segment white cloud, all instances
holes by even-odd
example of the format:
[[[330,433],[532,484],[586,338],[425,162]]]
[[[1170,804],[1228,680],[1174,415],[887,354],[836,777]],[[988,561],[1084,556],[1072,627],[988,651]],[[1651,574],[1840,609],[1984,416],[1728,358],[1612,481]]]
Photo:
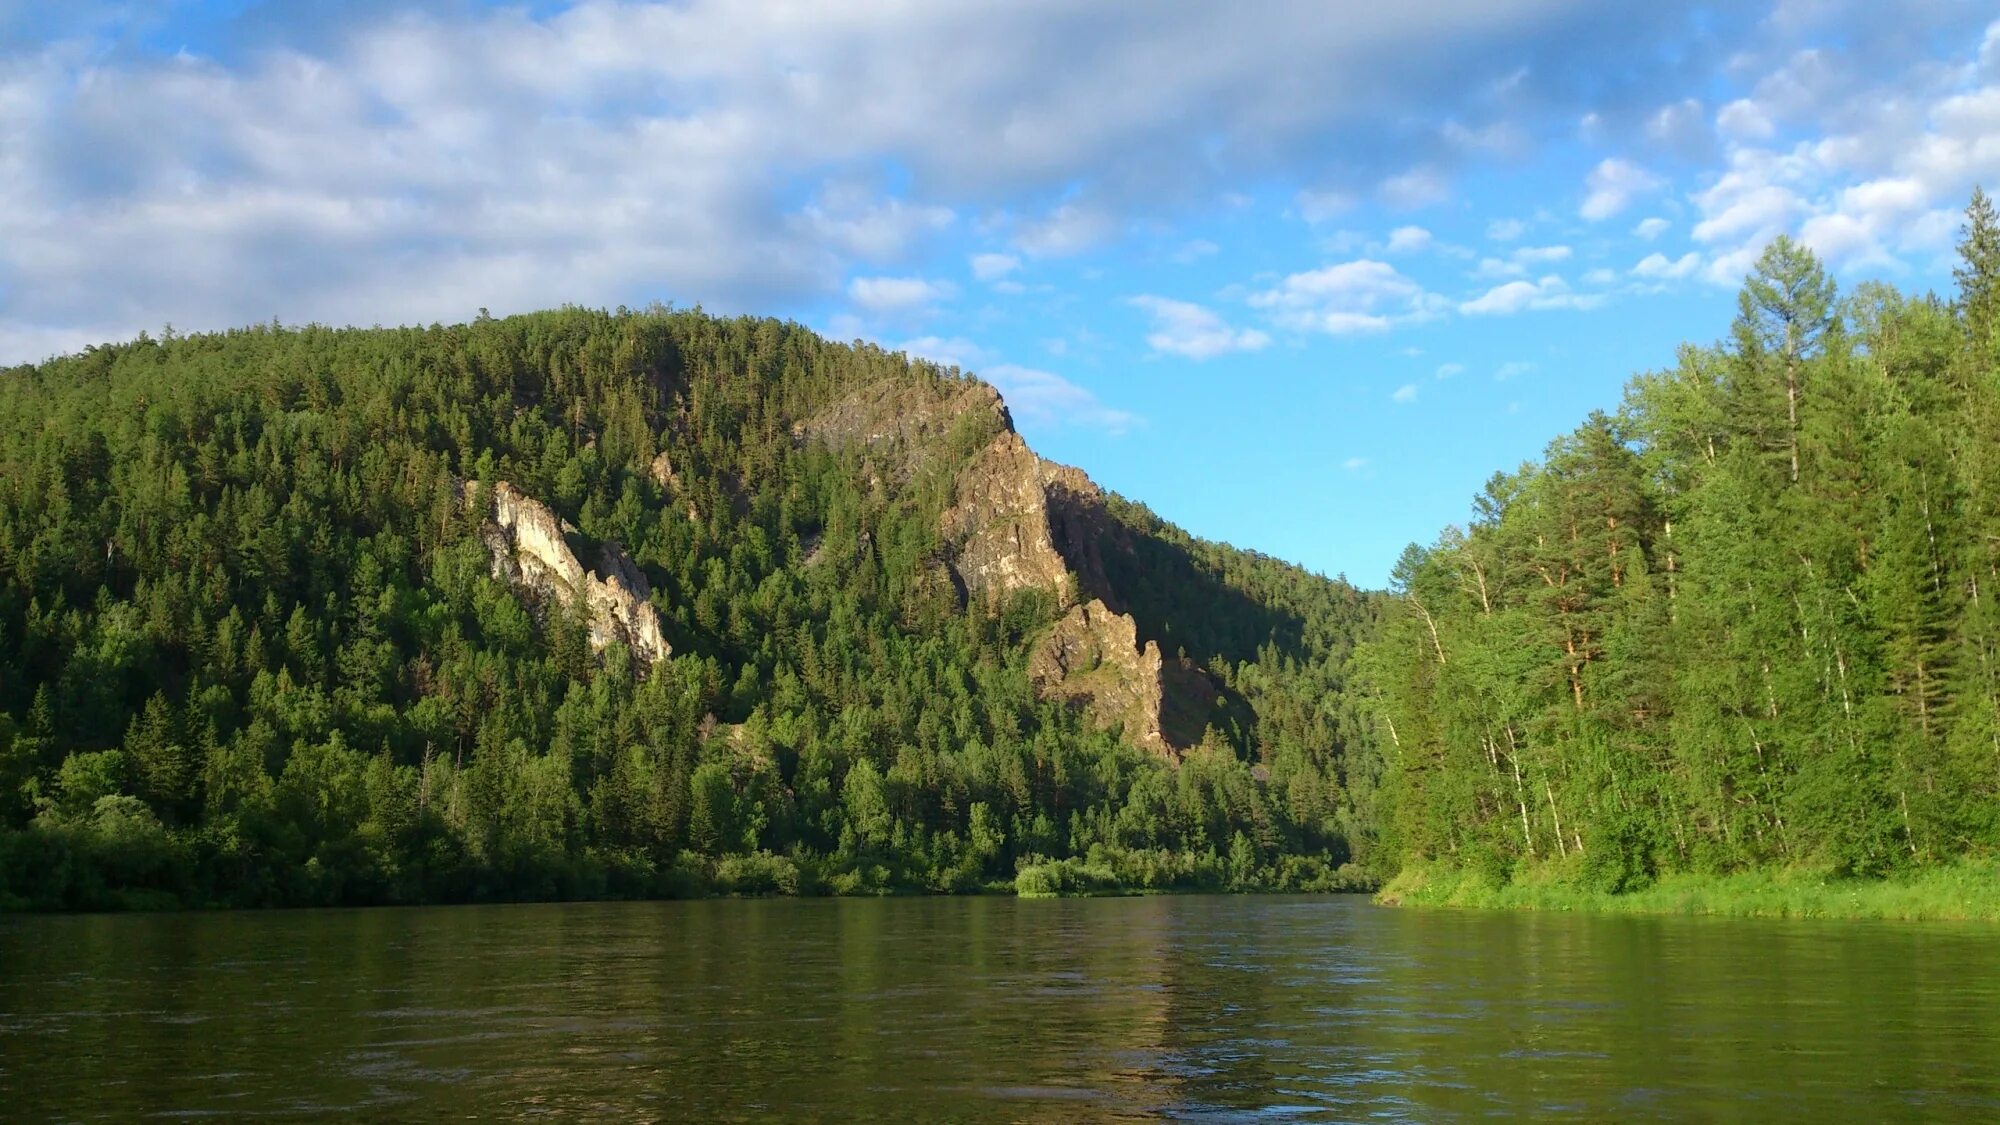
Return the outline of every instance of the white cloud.
[[[1415,401],[1419,394],[1419,388],[1415,383],[1402,385],[1391,396],[1393,401],[1400,404],[1407,404]]]
[[[1495,381],[1509,381],[1520,376],[1533,372],[1537,367],[1536,363],[1525,361],[1508,361],[1497,368],[1494,375]]]
[[[1933,261],[1950,250],[1959,210],[1974,184],[2000,182],[2000,78],[1978,62],[1897,54],[1928,19],[1940,28],[1953,27],[1955,5],[1939,5],[1903,13],[1873,34],[1857,36],[1851,46],[1900,60],[1899,66],[1872,66],[1812,48],[1793,51],[1759,81],[1751,96],[1726,106],[1717,123],[1731,143],[1726,170],[1692,198],[1700,214],[1692,234],[1710,250],[1702,276],[1719,285],[1736,286],[1765,244],[1779,233],[1795,234],[1836,268],[1899,268],[1907,256]],[[1801,27],[1818,26],[1827,16],[1799,5],[1792,18]],[[1811,139],[1783,146],[1773,143],[1783,131]]]
[[[1567,260],[1573,255],[1572,248],[1566,245],[1554,245],[1542,247],[1521,247],[1510,252],[1506,258],[1483,258],[1474,271],[1474,276],[1488,279],[1526,276],[1534,267]]]
[[[957,289],[947,282],[929,280],[919,277],[899,277],[877,276],[856,278],[849,282],[848,294],[857,306],[871,313],[901,312],[924,307],[954,297]]]
[[[1436,379],[1443,380],[1451,378],[1464,372],[1465,368],[1463,364],[1452,362],[1439,365],[1434,374]]]
[[[1595,267],[1585,272],[1581,279],[1585,285],[1600,288],[1608,286],[1616,282],[1618,274],[1614,270],[1604,267]]]
[[[1203,258],[1218,253],[1221,247],[1209,240],[1197,238],[1186,242],[1178,247],[1169,255],[1170,260],[1178,264],[1190,264]]]
[[[1354,207],[1355,201],[1351,194],[1341,191],[1301,190],[1296,196],[1296,204],[1300,214],[1308,223],[1317,225],[1338,217]]]
[[[1370,463],[1369,458],[1358,456],[1351,456],[1343,461],[1342,466],[1347,472],[1358,472],[1366,468]]]
[[[1633,229],[1632,235],[1646,241],[1652,241],[1671,228],[1671,223],[1666,219],[1658,217],[1649,217],[1639,222]]]
[[[1775,126],[1762,109],[1753,101],[1743,97],[1728,104],[1717,114],[1717,127],[1729,139],[1741,141],[1764,141],[1775,135]]]
[[[1132,297],[1129,303],[1149,313],[1153,321],[1153,329],[1145,339],[1155,353],[1175,354],[1198,361],[1231,352],[1258,350],[1270,344],[1270,337],[1260,330],[1234,330],[1211,310],[1193,303],[1150,295]]]
[[[813,240],[860,259],[870,261],[890,260],[904,254],[918,238],[944,231],[952,225],[956,217],[950,207],[923,205],[896,198],[884,198],[868,187],[852,184],[831,185],[797,215],[795,226]]]
[[[1430,231],[1422,227],[1412,225],[1399,227],[1392,231],[1384,251],[1389,254],[1407,254],[1423,252],[1433,244],[1433,237]]]
[[[1701,266],[1701,256],[1690,251],[1677,259],[1670,259],[1658,252],[1647,255],[1632,268],[1632,276],[1653,280],[1675,280],[1692,276]]]
[[[1528,147],[1528,139],[1520,125],[1514,122],[1502,120],[1477,128],[1468,127],[1457,121],[1447,121],[1440,131],[1445,140],[1456,148],[1472,154],[1505,156],[1518,155]],[[1516,72],[1524,77],[1526,72]]]
[[[1378,190],[1379,197],[1392,208],[1408,210],[1417,209],[1443,202],[1450,197],[1449,186],[1442,173],[1434,168],[1421,167],[1414,168],[1384,180]]]
[[[1059,257],[1077,254],[1109,241],[1119,225],[1111,213],[1101,208],[1069,202],[1061,205],[1041,219],[1026,223],[1016,232],[1015,243],[1023,252],[1035,257]]]
[[[982,281],[993,281],[1003,278],[1020,267],[1020,258],[1011,254],[989,252],[972,255],[969,263],[976,278]]]
[[[1663,106],[1647,120],[1645,128],[1646,136],[1652,147],[1674,153],[1686,158],[1697,158],[1708,155],[1713,149],[1713,141],[1705,108],[1700,100],[1689,97]]]
[[[974,369],[991,357],[990,353],[983,347],[963,337],[942,338],[935,336],[925,336],[905,341],[899,348],[906,353],[948,366],[953,366],[968,370]]]
[[[1527,228],[1527,224],[1522,220],[1515,218],[1507,218],[1490,221],[1486,229],[1487,238],[1494,241],[1512,241],[1522,236]]]
[[[574,4],[256,5],[237,35],[217,16],[200,39],[232,46],[215,57],[153,53],[124,4],[40,5],[82,30],[0,60],[0,339],[26,347],[173,322],[187,329],[264,321],[425,322],[564,303],[639,304],[657,298],[724,311],[790,312],[821,307],[853,277],[957,274],[942,241],[994,216],[1010,217],[980,234],[1033,257],[1082,252],[1228,198],[1310,184],[1296,210],[1311,220],[1372,197],[1395,207],[1440,202],[1485,154],[1563,138],[1587,109],[1606,135],[1645,137],[1659,108],[1727,73],[1775,72],[1749,96],[1788,135],[1815,108],[1834,143],[1812,158],[1838,180],[1791,185],[1808,206],[1791,218],[1840,213],[1818,235],[1897,253],[1936,237],[1935,207],[1992,172],[1985,102],[1960,56],[1897,109],[1855,95],[1873,75],[1901,83],[1905,72],[1877,64],[1895,42],[1980,44],[1978,32],[1903,3],[1864,26],[1903,32],[1843,37],[1852,60],[1773,48],[1727,5],[1695,37],[1679,5],[1612,6],[1580,0],[1441,0],[1386,8],[1285,1],[1261,5],[748,4],[592,0]],[[1914,177],[1932,211],[1848,212],[1831,195],[1850,183]],[[1859,4],[1807,4],[1862,20]],[[1660,119],[1660,135],[1679,134],[1682,110]],[[941,57],[955,65],[915,68],[908,59]],[[1717,234],[1718,261],[1736,248]]]
[[[1469,315],[1510,315],[1522,312],[1563,309],[1576,310],[1595,308],[1603,303],[1603,295],[1575,293],[1559,276],[1549,275],[1534,281],[1522,280],[1510,281],[1494,287],[1478,297],[1462,302],[1458,307],[1460,312]]]
[[[1092,392],[1054,373],[1012,364],[999,364],[981,371],[982,376],[1000,390],[1014,417],[1027,425],[1052,428],[1074,426],[1098,430],[1114,436],[1122,435],[1141,423],[1141,419],[1131,412],[1106,406]]]
[[[1598,164],[1586,178],[1587,195],[1579,210],[1580,217],[1593,222],[1604,220],[1622,212],[1637,198],[1654,193],[1666,185],[1663,179],[1633,163],[1619,158],[1607,158]]]
[[[1267,311],[1277,322],[1291,328],[1339,334],[1385,330],[1397,321],[1419,319],[1436,313],[1439,302],[1420,285],[1383,261],[1360,259],[1287,276],[1275,286],[1251,295],[1249,305]]]

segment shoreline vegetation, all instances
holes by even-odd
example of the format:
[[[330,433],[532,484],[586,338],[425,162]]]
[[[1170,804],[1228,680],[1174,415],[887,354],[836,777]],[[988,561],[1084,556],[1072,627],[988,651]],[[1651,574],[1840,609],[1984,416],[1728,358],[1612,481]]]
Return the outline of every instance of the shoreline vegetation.
[[[1784,919],[2000,922],[2000,860],[1968,860],[1881,878],[1849,877],[1814,871],[1751,871],[1724,875],[1672,874],[1647,887],[1612,893],[1546,877],[1496,884],[1474,873],[1444,868],[1405,870],[1374,896],[1384,906],[1616,914],[1705,916]]]
[[[1790,917],[2000,920],[2000,209],[1976,190],[1965,218],[1953,299],[1863,281],[1844,295],[1808,247],[1779,236],[1753,264],[1727,341],[1694,346],[1474,499],[1472,520],[1406,552],[1381,593],[1190,534],[1027,448],[996,390],[958,371],[771,320],[571,309],[423,329],[264,328],[133,341],[0,373],[0,911],[509,902],[739,895],[1363,891],[1395,871],[1380,901],[1424,905]]]
[[[1681,348],[1673,366],[1633,378],[1617,411],[1595,413],[1533,463],[1492,477],[1466,523],[1406,552],[1391,578],[1395,601],[1356,660],[1370,715],[1383,727],[1385,768],[1371,811],[1390,900],[1418,904],[1798,917],[2000,918],[2000,519],[2000,210],[1975,190],[1960,235],[1955,295],[1909,294],[1866,280],[1843,291],[1808,247],[1782,236],[1769,243],[1746,277],[1726,340]]]

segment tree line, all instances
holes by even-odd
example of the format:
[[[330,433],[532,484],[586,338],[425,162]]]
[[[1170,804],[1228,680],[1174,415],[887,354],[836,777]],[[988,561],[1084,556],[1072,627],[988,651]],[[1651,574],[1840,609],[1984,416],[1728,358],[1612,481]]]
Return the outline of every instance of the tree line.
[[[1841,295],[1814,254],[1785,237],[1768,246],[1743,286],[1727,341],[1681,349],[1675,366],[1635,378],[1616,413],[1595,413],[1533,464],[1494,475],[1475,501],[1473,519],[1401,558],[1383,631],[1362,656],[1369,706],[1382,732],[1382,795],[1376,816],[1388,865],[1452,867],[1500,882],[1540,874],[1612,891],[1642,887],[1664,874],[1785,867],[1872,876],[1990,853],[2000,842],[2000,228],[1988,197],[1975,191],[1961,235],[1955,299],[1905,295],[1874,281]]]
[[[791,323],[660,309],[565,310],[451,326],[361,330],[267,326],[209,335],[162,334],[0,373],[0,908],[329,904],[691,894],[1167,888],[1324,888],[1365,885],[1367,776],[1347,776],[1372,728],[1336,689],[1381,599],[1268,559],[1187,537],[1134,504],[1116,507],[1147,558],[1220,592],[1183,616],[1173,593],[1130,585],[1155,634],[1207,664],[1228,690],[1202,745],[1174,768],[1034,693],[1027,657],[1056,607],[1029,594],[989,611],[935,579],[952,465],[928,465],[909,489],[881,489],[862,453],[797,441],[794,425],[855,388],[884,380],[936,394],[959,376],[870,346],[832,344]],[[491,571],[462,483],[504,480],[551,506],[588,542],[619,541],[648,576],[674,655],[641,675],[619,645],[595,654],[575,613],[537,613]],[[662,451],[675,467],[670,483],[648,471]],[[990,434],[954,434],[959,457]]]

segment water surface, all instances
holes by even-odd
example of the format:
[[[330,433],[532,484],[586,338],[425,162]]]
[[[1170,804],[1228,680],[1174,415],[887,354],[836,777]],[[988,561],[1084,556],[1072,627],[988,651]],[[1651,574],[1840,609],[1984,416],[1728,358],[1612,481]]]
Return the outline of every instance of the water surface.
[[[2000,1118],[2000,934],[1989,927],[1593,917],[1380,909],[1359,898],[1164,897],[1070,902],[1001,899],[789,900],[73,917],[0,917],[0,1115],[19,1120],[340,1113],[361,1121],[581,1116],[624,1119],[1069,1121],[1082,1119],[1457,1120],[1512,1114],[1597,1120],[1971,1120]]]

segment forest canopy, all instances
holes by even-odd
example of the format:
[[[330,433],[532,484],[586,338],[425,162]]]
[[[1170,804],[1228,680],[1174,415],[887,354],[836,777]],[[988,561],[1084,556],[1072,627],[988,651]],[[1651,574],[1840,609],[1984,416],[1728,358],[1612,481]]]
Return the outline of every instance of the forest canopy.
[[[660,308],[612,313],[572,309],[446,327],[358,330],[271,327],[138,340],[0,373],[0,905],[39,908],[377,903],[710,893],[1037,890],[1366,886],[1365,777],[1347,777],[1348,748],[1370,729],[1342,700],[1348,657],[1381,599],[1264,557],[1191,538],[1136,505],[1109,499],[1105,578],[1138,627],[1212,694],[1187,715],[1198,742],[1170,762],[1037,688],[1028,665],[1062,606],[1031,591],[990,603],[940,581],[941,513],[954,499],[953,467],[990,436],[991,418],[960,420],[940,442],[891,466],[874,446],[801,440],[807,420],[850,401],[942,402],[971,385],[962,375],[866,345],[831,344],[792,324]],[[580,612],[525,601],[491,566],[476,503],[500,482],[550,508],[579,548],[618,543],[640,573],[672,656],[644,667],[625,644],[596,645]]]
[[[1682,349],[1674,366],[1635,378],[1616,413],[1598,413],[1550,446],[1541,462],[1494,475],[1476,501],[1473,520],[1402,556],[1383,633],[1363,657],[1373,708],[1390,740],[1378,823],[1395,864],[1473,872],[1495,884],[1535,874],[1612,892],[1640,888],[1665,875],[1784,868],[1872,876],[1991,854],[2000,842],[2000,242],[1993,204],[1975,192],[1961,236],[1956,299],[1905,295],[1874,281],[1842,294],[1807,248],[1782,237],[1768,247],[1745,282],[1727,341]]]

